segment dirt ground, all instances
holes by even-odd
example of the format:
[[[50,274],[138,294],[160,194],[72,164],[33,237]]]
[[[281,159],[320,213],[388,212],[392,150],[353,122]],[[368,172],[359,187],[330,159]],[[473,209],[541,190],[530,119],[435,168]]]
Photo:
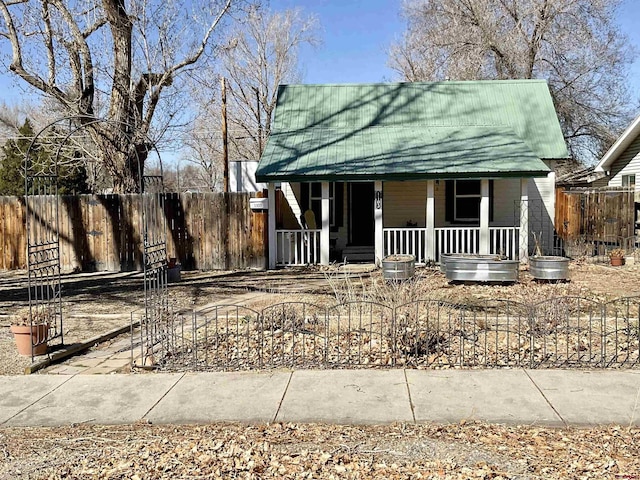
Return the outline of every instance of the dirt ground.
[[[626,265],[622,267],[612,267],[599,264],[573,263],[570,267],[570,281],[561,283],[537,283],[525,271],[521,272],[520,281],[513,285],[451,285],[437,269],[418,269],[415,281],[397,288],[389,287],[382,281],[380,272],[346,275],[335,266],[292,269],[264,272],[183,272],[182,280],[169,286],[170,301],[177,308],[197,308],[210,303],[227,299],[232,303],[235,295],[257,290],[268,294],[253,308],[262,308],[271,303],[287,301],[305,301],[318,304],[332,304],[342,301],[363,299],[385,303],[397,303],[426,298],[438,298],[456,301],[492,299],[500,298],[526,302],[540,301],[553,296],[572,295],[583,296],[601,301],[626,296],[640,296],[640,265]],[[65,345],[83,341],[116,328],[129,325],[131,312],[142,308],[144,295],[142,274],[138,272],[114,273],[71,274],[62,276]],[[9,328],[11,320],[11,312],[28,304],[25,272],[5,272],[0,272],[0,375],[21,374],[31,361],[30,357],[22,357],[17,354]]]
[[[623,426],[606,426],[590,428],[544,428],[533,425],[523,426],[492,425],[474,422],[446,425],[337,426],[309,424],[162,426],[143,424],[116,426],[77,425],[55,428],[0,428],[0,479],[92,479],[237,478],[260,479],[268,478],[399,479],[427,478],[438,479],[640,479],[640,430]],[[601,300],[640,295],[640,268],[630,265],[620,268],[586,264],[572,264],[570,283],[536,283],[523,271],[518,285],[450,285],[436,270],[420,269],[416,281],[395,291],[381,286],[379,273],[346,277],[332,269],[301,269],[271,272],[245,272],[185,273],[181,282],[170,286],[172,301],[179,307],[200,306],[255,289],[269,293],[262,303],[301,300],[319,303],[364,296],[382,301],[427,295],[442,298],[506,298],[531,302],[556,295],[581,295]],[[128,322],[129,312],[141,306],[143,294],[141,274],[82,274],[65,277],[64,295],[67,338],[83,339]],[[18,374],[30,360],[18,357],[8,333],[9,313],[26,302],[23,274],[0,272],[0,374]]]
[[[640,429],[614,426],[580,429],[543,428],[535,426],[511,426],[461,422],[448,425],[424,425],[400,424],[381,426],[338,426],[311,424],[278,424],[256,425],[222,424],[195,426],[160,426],[144,424],[121,426],[96,426],[82,425],[54,428],[0,428],[0,479],[202,479],[206,478],[287,479],[309,478],[332,479],[634,479],[640,478]]]

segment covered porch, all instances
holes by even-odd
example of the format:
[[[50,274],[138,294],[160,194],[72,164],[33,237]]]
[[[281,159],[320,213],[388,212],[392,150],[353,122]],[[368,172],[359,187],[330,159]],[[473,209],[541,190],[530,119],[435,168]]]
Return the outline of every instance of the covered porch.
[[[531,178],[488,179],[476,179],[405,181],[335,182],[269,183],[269,238],[276,241],[269,241],[269,268],[288,266],[365,261],[379,263],[384,257],[395,254],[412,254],[421,265],[440,261],[441,253],[469,253],[501,255],[510,259],[526,261],[529,250],[529,224],[528,201]],[[302,219],[311,217],[313,221],[307,222]]]

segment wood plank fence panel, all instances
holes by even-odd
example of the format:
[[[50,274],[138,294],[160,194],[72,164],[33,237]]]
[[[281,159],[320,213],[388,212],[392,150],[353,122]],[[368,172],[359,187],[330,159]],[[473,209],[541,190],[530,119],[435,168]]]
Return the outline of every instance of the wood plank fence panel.
[[[252,212],[249,207],[249,194],[230,194],[203,193],[199,194],[167,194],[165,198],[164,219],[166,223],[168,256],[177,258],[185,269],[236,269],[265,267],[267,216],[265,212]],[[142,269],[142,230],[140,197],[136,195],[82,195],[59,197],[59,229],[62,269],[67,271],[77,269],[85,271],[98,270],[114,271]],[[0,197],[0,245],[2,249],[0,269],[26,269],[26,237],[24,217],[24,200],[16,197]],[[34,228],[50,229],[50,225],[35,223]]]
[[[556,189],[556,210],[555,229],[564,240],[575,240],[581,237],[590,241],[605,242],[618,242],[622,239],[631,237],[635,234],[634,201],[634,191],[625,188],[602,187],[604,188],[580,189],[566,190],[562,188]]]

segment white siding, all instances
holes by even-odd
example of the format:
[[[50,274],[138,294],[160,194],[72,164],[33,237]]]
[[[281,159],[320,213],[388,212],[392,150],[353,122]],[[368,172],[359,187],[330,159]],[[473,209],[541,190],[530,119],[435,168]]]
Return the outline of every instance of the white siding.
[[[231,161],[229,171],[229,180],[230,190],[233,192],[258,192],[268,188],[266,183],[258,183],[255,179],[255,173],[257,168],[258,162],[252,161]]]
[[[614,187],[622,187],[622,176],[636,174],[636,191],[640,191],[640,136],[638,136],[611,166],[611,170],[608,185]]]
[[[406,227],[409,221],[416,223],[418,227],[424,228],[426,224],[426,198],[427,192],[426,181],[408,181],[404,182],[383,182],[383,225],[387,228],[391,228]]]

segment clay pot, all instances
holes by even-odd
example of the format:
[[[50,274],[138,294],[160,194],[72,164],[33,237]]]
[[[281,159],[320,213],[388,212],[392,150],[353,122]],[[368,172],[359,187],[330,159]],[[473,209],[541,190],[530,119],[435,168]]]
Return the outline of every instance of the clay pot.
[[[14,337],[18,353],[22,355],[42,355],[46,353],[48,346],[46,341],[48,336],[49,324],[37,324],[35,325],[11,325],[10,330],[14,335]],[[32,345],[37,344],[33,348],[33,353],[32,350]]]
[[[610,257],[610,262],[611,266],[621,266],[625,264],[625,258],[616,256],[617,257]]]

